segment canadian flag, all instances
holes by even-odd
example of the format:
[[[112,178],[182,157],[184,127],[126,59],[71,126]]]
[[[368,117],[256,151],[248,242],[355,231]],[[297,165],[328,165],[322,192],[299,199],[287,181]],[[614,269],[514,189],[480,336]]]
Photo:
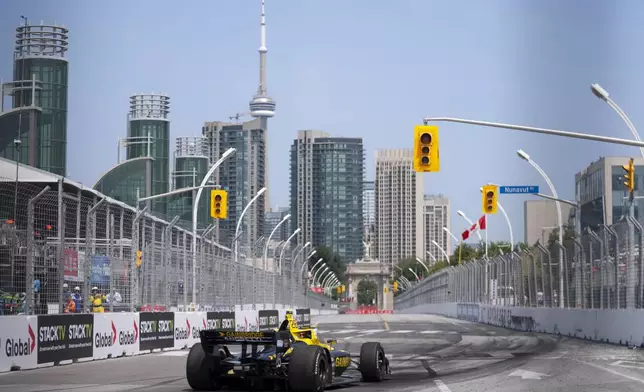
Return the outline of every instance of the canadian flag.
[[[477,229],[482,230],[486,230],[486,215],[484,215],[479,218],[478,222],[473,224],[469,229],[464,231],[461,235],[463,240],[464,241],[468,239],[471,233],[475,232]]]

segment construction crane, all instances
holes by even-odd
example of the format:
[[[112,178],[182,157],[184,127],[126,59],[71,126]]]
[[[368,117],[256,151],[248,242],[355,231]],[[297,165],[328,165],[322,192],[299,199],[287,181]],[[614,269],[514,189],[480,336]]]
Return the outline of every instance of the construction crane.
[[[232,116],[227,117],[232,121],[232,120],[236,120],[234,121],[239,122],[239,119],[242,118],[247,117],[250,113],[251,112],[247,112],[239,113],[239,112]]]

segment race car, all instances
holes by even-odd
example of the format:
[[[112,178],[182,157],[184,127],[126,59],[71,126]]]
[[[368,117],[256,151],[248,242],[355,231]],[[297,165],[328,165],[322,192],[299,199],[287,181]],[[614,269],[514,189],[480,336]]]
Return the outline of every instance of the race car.
[[[244,332],[205,330],[200,331],[200,342],[192,346],[188,355],[186,366],[187,381],[193,390],[218,390],[224,387],[240,387],[251,390],[286,390],[294,392],[321,392],[327,387],[353,384],[361,382],[382,382],[391,372],[383,347],[377,342],[366,342],[361,347],[359,361],[354,360],[348,351],[335,349],[336,340],[319,341],[315,328],[299,328],[292,314],[289,310],[279,329],[265,332]],[[241,355],[232,355],[228,348],[229,344],[241,345]]]

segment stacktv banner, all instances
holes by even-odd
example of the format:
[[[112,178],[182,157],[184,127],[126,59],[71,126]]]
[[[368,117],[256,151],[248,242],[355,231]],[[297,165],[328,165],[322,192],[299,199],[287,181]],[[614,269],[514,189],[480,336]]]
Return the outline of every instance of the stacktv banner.
[[[278,310],[259,310],[258,313],[259,324],[258,326],[260,331],[270,331],[276,328],[279,328],[280,321],[279,318],[279,314]]]
[[[65,314],[63,315],[50,315],[38,316],[38,344],[37,363],[41,364],[74,359],[93,357],[93,346],[94,314]]]
[[[148,350],[174,347],[174,329],[175,321],[173,312],[141,312],[139,315],[139,350]]]
[[[295,316],[298,326],[303,327],[310,327],[311,323],[309,322],[311,321],[310,316],[310,309],[306,308],[308,309],[296,309],[295,314]]]
[[[207,329],[213,329],[225,331],[235,331],[236,324],[235,321],[235,312],[207,312]]]

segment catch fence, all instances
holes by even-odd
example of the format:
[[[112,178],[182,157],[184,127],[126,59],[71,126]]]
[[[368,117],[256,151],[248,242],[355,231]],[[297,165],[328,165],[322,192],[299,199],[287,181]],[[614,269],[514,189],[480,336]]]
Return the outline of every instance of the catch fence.
[[[198,227],[197,235],[193,236],[190,222],[179,222],[178,217],[161,218],[104,196],[92,190],[78,188],[62,181],[41,185],[0,178],[0,315],[23,314],[46,314],[63,312],[70,297],[78,299],[76,312],[91,311],[90,298],[94,287],[106,297],[103,307],[107,311],[172,310],[217,310],[240,306],[270,308],[277,304],[299,306],[324,304],[325,300],[305,295],[304,281],[291,271],[298,271],[306,255],[302,251],[296,262],[296,268],[292,268],[292,251],[283,252],[282,268],[273,261],[281,252],[269,246],[268,259],[264,260],[265,241],[259,241],[253,246],[239,246],[236,260],[232,245],[224,246],[218,243],[214,226]]]
[[[612,226],[602,226],[597,231],[586,230],[577,238],[566,240],[561,244],[556,241],[548,247],[538,242],[529,250],[511,253],[488,259],[475,260],[443,269],[417,282],[404,281],[400,294],[396,295],[394,308],[403,309],[422,304],[456,302],[509,306],[578,308],[589,309],[631,309],[644,307],[644,264],[641,251],[644,239],[642,225],[633,218],[626,217]]]

